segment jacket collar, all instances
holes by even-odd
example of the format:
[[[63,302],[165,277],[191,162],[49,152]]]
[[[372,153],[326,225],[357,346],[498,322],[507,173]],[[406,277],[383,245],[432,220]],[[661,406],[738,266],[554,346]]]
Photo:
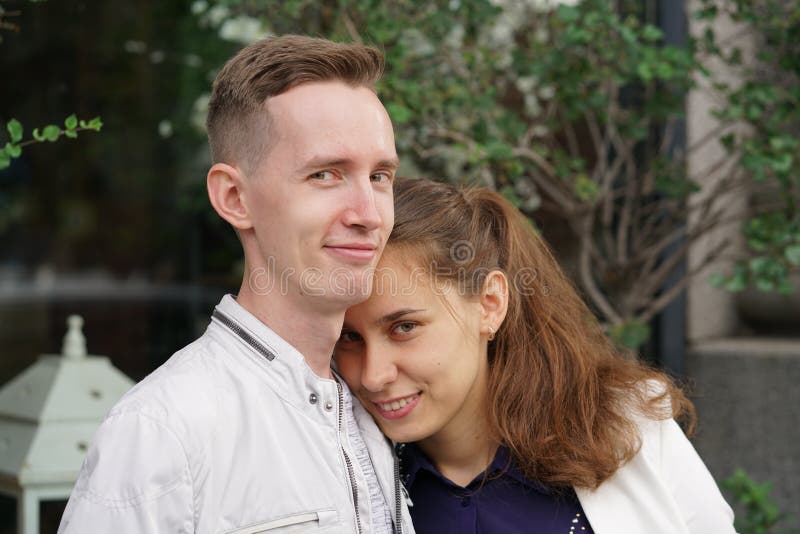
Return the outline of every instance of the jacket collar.
[[[508,448],[499,446],[492,461],[485,471],[477,476],[468,486],[480,485],[484,474],[490,478],[508,477],[530,489],[545,494],[551,494],[552,490],[544,485],[538,483],[527,478],[514,461]],[[403,445],[401,454],[403,483],[408,487],[412,485],[416,476],[420,470],[427,470],[447,485],[455,485],[445,478],[416,444],[411,443]]]
[[[327,422],[338,421],[339,400],[338,387],[335,380],[322,378],[316,375],[307,364],[302,354],[293,346],[239,304],[232,295],[225,295],[212,313],[212,323],[208,330],[216,335],[224,336],[225,346],[240,349],[229,356],[246,357],[254,362],[263,372],[261,376],[273,391],[285,401],[300,410],[314,417],[323,417]]]

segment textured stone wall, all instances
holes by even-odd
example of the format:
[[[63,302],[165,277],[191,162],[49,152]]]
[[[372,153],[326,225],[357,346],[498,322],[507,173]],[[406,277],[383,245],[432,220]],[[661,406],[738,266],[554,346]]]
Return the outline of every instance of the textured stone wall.
[[[781,510],[796,516],[782,528],[800,528],[800,340],[787,341],[754,339],[726,339],[696,345],[688,350],[686,371],[693,384],[691,394],[698,412],[699,426],[693,442],[717,481],[729,477],[738,466],[744,468],[752,478],[760,482],[769,481],[773,483],[773,495]]]

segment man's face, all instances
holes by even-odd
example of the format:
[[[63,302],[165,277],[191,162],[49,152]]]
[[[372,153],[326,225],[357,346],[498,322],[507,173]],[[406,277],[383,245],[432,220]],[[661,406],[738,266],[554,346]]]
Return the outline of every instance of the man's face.
[[[258,258],[247,257],[251,289],[258,293],[279,291],[286,296],[316,297],[315,302],[334,302],[337,308],[365,300],[371,291],[371,275],[391,230],[394,218],[392,188],[397,159],[391,122],[383,106],[372,91],[363,87],[352,87],[340,82],[315,82],[301,85],[268,100],[266,105],[269,118],[267,149],[257,169],[247,177],[245,202],[251,217]]]

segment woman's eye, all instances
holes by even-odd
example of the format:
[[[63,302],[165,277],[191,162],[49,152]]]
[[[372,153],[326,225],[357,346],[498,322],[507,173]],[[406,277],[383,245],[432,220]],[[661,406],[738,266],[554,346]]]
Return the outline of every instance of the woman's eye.
[[[340,334],[339,343],[352,343],[361,341],[361,336],[355,332],[349,331],[344,331]]]
[[[416,323],[412,322],[402,322],[397,324],[393,327],[392,332],[395,334],[403,335],[411,333],[416,327]]]

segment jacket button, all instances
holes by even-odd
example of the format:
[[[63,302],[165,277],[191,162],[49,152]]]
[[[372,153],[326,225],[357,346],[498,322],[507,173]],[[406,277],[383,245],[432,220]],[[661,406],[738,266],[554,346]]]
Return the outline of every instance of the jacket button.
[[[310,404],[316,404],[318,400],[318,398],[316,394],[315,393],[311,393],[309,396],[309,400]]]
[[[330,411],[333,409],[333,405],[332,402],[328,401],[325,405],[325,409],[326,411]]]

